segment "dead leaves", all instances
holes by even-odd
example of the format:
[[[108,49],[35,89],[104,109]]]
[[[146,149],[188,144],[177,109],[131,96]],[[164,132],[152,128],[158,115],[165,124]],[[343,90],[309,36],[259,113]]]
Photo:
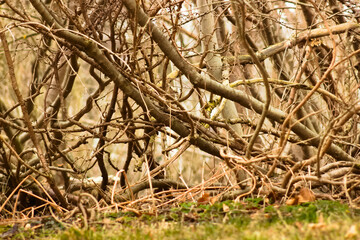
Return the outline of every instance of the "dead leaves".
[[[230,207],[227,205],[223,203],[222,206],[223,212],[226,213],[230,211]]]
[[[305,236],[309,235],[311,233],[312,236],[329,236],[328,238],[320,238],[323,239],[332,239],[332,237],[329,237],[332,236],[336,238],[334,239],[359,239],[358,225],[354,224],[353,224],[349,227],[347,222],[343,222],[343,226],[341,223],[337,222],[330,222],[325,220],[322,214],[321,216],[320,214],[319,218],[316,223],[312,223],[304,224],[300,222],[295,222],[294,224],[297,229]],[[349,229],[346,231],[347,227]]]
[[[324,221],[323,215],[320,215],[318,219],[318,222],[316,223],[309,223],[308,228],[312,230],[322,230],[327,226],[325,222]]]
[[[291,198],[286,201],[286,204],[289,205],[296,205],[309,202],[312,202],[316,200],[316,198],[314,194],[311,189],[305,188],[301,188],[298,194]]]
[[[197,201],[198,204],[204,205],[209,204],[213,205],[216,201],[217,203],[218,198],[217,196],[211,197],[209,193],[205,192]]]
[[[357,228],[356,225],[352,225],[349,229],[345,235],[345,239],[351,239],[355,238],[358,234]]]

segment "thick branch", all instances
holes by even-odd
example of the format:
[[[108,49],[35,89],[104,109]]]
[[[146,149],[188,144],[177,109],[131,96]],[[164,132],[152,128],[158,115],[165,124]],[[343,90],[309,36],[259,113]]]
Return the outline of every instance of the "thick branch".
[[[142,9],[136,7],[136,1],[128,0],[124,0],[124,4],[133,15],[136,11],[138,23],[143,27],[146,27],[149,33],[160,48],[179,69],[195,86],[209,91],[213,93],[234,101],[249,109],[261,114],[264,104],[251,96],[241,91],[230,88],[210,79],[209,77],[200,75],[195,68],[190,64],[180,55],[176,49],[149,18]],[[290,124],[292,127],[292,131],[298,135],[301,139],[306,140],[313,146],[318,147],[320,139],[318,135],[296,120],[292,119]],[[355,161],[355,159],[349,155],[336,145],[332,144],[326,152],[338,160],[351,161]],[[293,44],[298,43],[301,39],[304,40],[310,37],[316,37],[325,36],[329,34],[328,30],[324,29],[317,29],[310,32],[310,36],[308,32],[300,34],[298,38],[288,42],[289,47]],[[267,117],[279,123],[282,123],[286,117],[286,114],[280,110],[270,106],[267,115]],[[359,27],[359,24],[335,25],[331,30],[333,34]],[[285,42],[282,47],[286,49]],[[262,59],[260,55],[258,59]]]
[[[30,0],[31,3],[41,15],[45,21],[55,29],[54,34],[68,41],[81,49],[90,57],[95,60],[104,71],[104,74],[117,84],[121,90],[138,104],[144,108],[149,110],[149,113],[159,122],[171,127],[178,134],[183,137],[189,136],[190,130],[177,119],[163,112],[153,104],[153,103],[148,97],[144,96],[128,81],[121,75],[117,69],[106,57],[103,52],[96,43],[91,40],[71,32],[66,29],[63,29],[53,18],[44,4],[38,0]],[[196,136],[190,139],[190,142],[204,151],[212,155],[220,157],[219,151],[213,143],[209,142],[198,136]]]
[[[302,32],[298,36],[294,36],[289,39],[270,46],[269,47],[259,51],[255,54],[260,61],[263,61],[268,58],[274,55],[291,48],[310,39],[318,38],[331,35],[330,34],[331,31],[332,34],[338,34],[343,33],[350,30],[355,29],[360,27],[360,24],[354,23],[345,23],[330,27],[330,31],[329,30],[320,28]],[[235,57],[225,57],[229,64],[235,64],[235,62],[239,64],[246,64],[253,63],[252,59],[250,55],[242,55]]]

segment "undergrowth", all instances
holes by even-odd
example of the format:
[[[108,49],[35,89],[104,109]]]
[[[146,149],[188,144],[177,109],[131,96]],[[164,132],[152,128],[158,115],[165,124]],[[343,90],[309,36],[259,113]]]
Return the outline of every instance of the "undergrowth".
[[[349,208],[346,204],[334,201],[319,200],[315,202],[294,206],[280,206],[267,204],[261,199],[247,199],[239,204],[232,201],[220,202],[210,205],[201,205],[191,202],[186,202],[169,207],[165,207],[152,212],[122,211],[116,212],[98,213],[95,220],[90,221],[86,229],[81,224],[83,219],[80,215],[68,222],[62,223],[50,218],[27,223],[28,225],[20,226],[20,231],[11,239],[72,239],[76,240],[97,239],[175,239],[266,239],[358,239],[357,229],[360,225],[359,210]],[[0,234],[13,228],[9,225],[0,228]],[[39,227],[28,227],[38,225]]]

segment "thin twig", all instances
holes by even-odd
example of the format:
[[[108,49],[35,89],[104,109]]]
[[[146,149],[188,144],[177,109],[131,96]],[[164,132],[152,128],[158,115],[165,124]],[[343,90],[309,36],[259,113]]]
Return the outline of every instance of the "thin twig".
[[[252,49],[247,42],[245,38],[245,14],[246,16],[245,7],[245,3],[242,1],[240,1],[239,6],[233,1],[230,1],[234,12],[239,12],[239,7],[240,9],[242,20],[240,21],[238,14],[233,15],[235,16],[237,26],[241,41],[254,62],[260,71],[261,75],[262,75],[264,84],[266,97],[265,98],[265,102],[262,111],[261,116],[258,122],[255,130],[246,148],[245,157],[249,159],[251,155],[252,148],[260,132],[263,125],[270,105],[271,99],[270,87],[268,79],[269,75],[262,64],[260,62],[258,58]]]

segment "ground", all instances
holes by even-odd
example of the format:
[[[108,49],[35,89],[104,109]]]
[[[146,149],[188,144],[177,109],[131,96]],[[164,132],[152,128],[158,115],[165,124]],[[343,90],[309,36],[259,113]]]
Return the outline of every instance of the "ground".
[[[10,239],[77,239],[81,240],[90,239],[142,239],[219,239],[223,240],[230,239],[360,239],[360,211],[340,202],[320,200],[302,205],[290,206],[265,203],[263,199],[247,199],[239,204],[232,201],[219,202],[212,205],[189,202],[147,210],[138,210],[131,208],[111,212],[97,212],[95,219],[85,221],[81,214],[76,215],[70,219],[64,221],[48,216],[44,216],[15,224],[6,224],[1,226],[0,233],[2,237]]]

